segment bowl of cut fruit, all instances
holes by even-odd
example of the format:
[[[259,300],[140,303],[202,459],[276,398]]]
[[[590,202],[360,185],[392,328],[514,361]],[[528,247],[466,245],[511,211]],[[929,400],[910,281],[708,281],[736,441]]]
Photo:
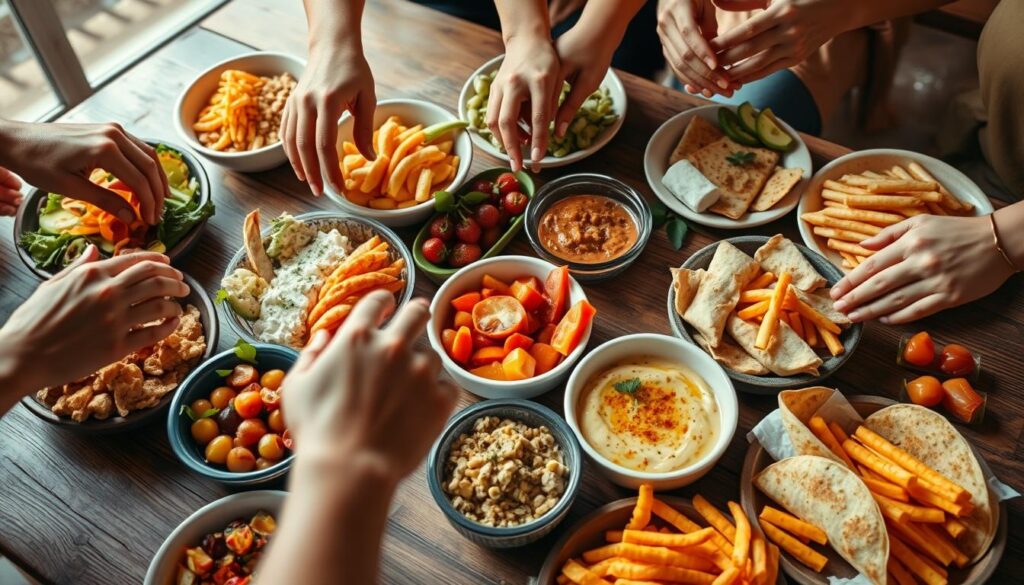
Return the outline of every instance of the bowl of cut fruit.
[[[534,194],[534,183],[526,172],[513,173],[508,169],[496,168],[479,173],[461,188],[452,192],[439,191],[434,194],[435,214],[418,233],[413,246],[413,259],[418,268],[434,282],[440,284],[456,273],[460,269],[481,259],[491,258],[504,250],[522,228],[526,206]]]
[[[286,473],[293,459],[292,442],[281,411],[281,386],[287,371],[296,361],[299,353],[289,348],[266,344],[251,345],[240,340],[235,348],[218,354],[197,368],[182,384],[172,403],[167,425],[170,443],[177,457],[190,469],[209,478],[231,485],[252,487],[275,481]]]
[[[564,382],[573,366],[582,355],[589,340],[596,310],[588,301],[582,288],[570,275],[567,267],[554,265],[536,258],[521,256],[505,256],[483,260],[462,269],[440,287],[431,304],[431,319],[428,334],[432,347],[441,357],[444,368],[460,386],[483,398],[530,398],[544,393]]]

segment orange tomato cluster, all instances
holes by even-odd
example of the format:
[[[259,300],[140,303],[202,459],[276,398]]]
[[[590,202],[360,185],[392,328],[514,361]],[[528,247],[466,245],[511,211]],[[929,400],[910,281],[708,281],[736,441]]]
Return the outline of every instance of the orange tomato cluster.
[[[523,380],[544,374],[554,368],[580,344],[597,310],[585,299],[567,309],[569,298],[569,273],[566,266],[551,270],[544,283],[534,276],[521,277],[509,284],[489,275],[483,276],[479,289],[464,293],[452,301],[453,312],[449,327],[442,331],[442,343],[447,354],[455,361],[475,375],[493,380],[506,381]]]

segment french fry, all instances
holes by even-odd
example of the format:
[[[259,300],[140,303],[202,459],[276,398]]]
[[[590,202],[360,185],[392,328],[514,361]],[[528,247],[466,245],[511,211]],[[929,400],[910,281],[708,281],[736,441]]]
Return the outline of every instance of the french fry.
[[[318,319],[314,323],[310,328],[309,335],[311,340],[313,334],[320,330],[333,331],[339,327],[351,312],[353,305],[346,303],[342,303],[333,306],[329,309]]]
[[[936,181],[902,180],[882,179],[866,177],[862,177],[855,175],[844,175],[841,180],[845,183],[849,185],[862,187],[873,193],[890,193],[902,191],[933,191],[937,189],[938,185]]]
[[[746,515],[741,506],[733,501],[729,501],[727,505],[734,520],[736,528],[734,544],[734,551],[732,557],[734,566],[741,567],[745,566],[749,558],[751,542],[751,528],[749,520]],[[780,278],[780,283],[787,274],[789,273],[784,273]]]
[[[909,496],[906,490],[902,487],[882,479],[865,475],[861,475],[861,479],[869,489],[872,492],[900,502],[909,502]]]
[[[428,146],[404,157],[390,174],[385,192],[390,195],[394,196],[405,181],[408,174],[415,168],[425,165],[429,165],[441,160],[446,156],[435,146]],[[396,150],[396,156],[399,154]]]
[[[828,559],[824,556],[772,524],[768,522],[762,521],[761,526],[767,538],[773,542],[800,562],[815,571],[820,573],[827,563]]]
[[[740,569],[736,567],[730,567],[717,576],[712,583],[712,585],[731,585],[736,582],[740,575]]]
[[[361,154],[355,144],[351,142],[345,141],[342,146],[342,155],[348,155]]]
[[[858,209],[899,209],[923,205],[923,201],[919,197],[913,196],[881,195],[856,195],[824,189],[822,193],[822,199],[839,202],[848,207]]]
[[[763,315],[768,311],[770,304],[770,300],[765,300],[753,304],[740,310],[736,313],[739,318],[745,320],[751,320],[759,315]]]
[[[358,154],[348,154],[343,157],[341,167],[343,175],[347,177],[353,170],[361,167],[366,164],[367,161],[363,155],[356,153]]]
[[[889,481],[905,488],[917,481],[916,476],[896,464],[877,455],[868,449],[849,438],[842,443],[842,447],[853,460],[865,466]]]
[[[767,573],[767,562],[766,543],[761,537],[755,536],[752,540],[751,548],[752,572],[751,576],[754,583],[763,583]]]
[[[878,506],[880,511],[884,517],[898,523],[909,521],[906,511],[896,506],[897,502],[873,492],[871,494]]]
[[[827,247],[840,252],[846,252],[857,255],[868,257],[874,254],[875,252],[867,249],[858,244],[832,238],[827,239]]]
[[[776,280],[775,274],[769,271],[762,273],[747,285],[746,290],[755,289],[763,289],[765,288]]]
[[[803,325],[807,343],[812,347],[818,346],[818,339],[816,326],[808,317],[801,315],[803,321]]]
[[[876,500],[880,498],[886,501],[887,505],[901,512],[900,517],[901,521],[904,519],[915,522],[930,523],[935,523],[940,524],[944,522],[945,516],[943,512],[935,508],[917,506],[875,494]]]
[[[588,567],[589,571],[597,576],[604,577],[608,576],[608,570],[614,562],[626,560],[620,557],[613,557],[603,560]]]
[[[873,235],[842,229],[836,228],[815,226],[812,230],[814,234],[827,238],[831,238],[858,243],[870,238]]]
[[[697,512],[713,527],[727,539],[730,543],[734,544],[735,536],[735,526],[716,508],[701,495],[699,494],[692,499],[692,503]]]
[[[376,190],[383,180],[390,159],[386,153],[380,153],[375,161],[369,167],[369,169],[360,186],[360,191],[364,193],[370,193]]]
[[[684,534],[667,534],[656,532],[648,532],[643,530],[625,529],[623,533],[623,542],[627,543],[676,548],[683,548],[702,543],[709,539],[714,529],[704,528],[695,532]]]
[[[773,294],[763,320],[759,328],[755,343],[755,347],[762,349],[766,349],[775,333],[778,326],[779,316],[784,301],[789,291],[789,287],[792,280],[792,275],[788,272],[783,272],[778,278]]]
[[[815,325],[823,329],[831,332],[837,335],[841,334],[841,328],[811,306],[797,299],[796,302],[796,309],[802,316],[806,318]]]
[[[803,537],[822,545],[827,544],[827,535],[823,530],[813,525],[774,507],[766,505],[763,508],[759,516],[760,520],[770,523],[785,530],[794,536]]]
[[[432,176],[432,171],[429,167],[421,170],[416,185],[415,193],[414,197],[417,202],[426,202],[431,196]]]
[[[829,330],[817,324],[816,325],[818,336],[822,339],[832,356],[837,356],[842,354],[845,350],[844,346],[837,336]]]
[[[395,277],[377,272],[356,275],[337,283],[319,300],[310,313],[308,319],[308,323],[314,323],[331,307],[352,295],[389,284],[395,281]]]
[[[945,530],[952,538],[956,539],[967,530],[967,526],[962,522],[955,518],[947,518],[943,526]]]
[[[562,574],[575,583],[579,585],[607,585],[607,581],[594,574],[574,560],[571,559],[562,566]]]
[[[689,533],[698,531],[702,528],[683,514],[663,501],[654,498],[651,504],[651,512],[656,516],[667,522],[678,530],[683,533]]]
[[[913,547],[920,553],[926,554],[939,563],[944,566],[950,565],[956,555],[930,539],[928,535],[918,528],[922,525],[911,522],[894,522],[890,521],[886,523],[889,533],[895,533],[909,545]]]
[[[932,541],[942,548],[952,554],[953,562],[958,568],[962,568],[970,562],[970,558],[959,549],[942,527],[932,524],[919,524],[915,526],[921,531]]]
[[[787,322],[798,336],[806,341],[806,336],[803,325],[803,318],[797,311],[787,311]]]
[[[636,530],[650,523],[654,498],[652,485],[648,483],[640,484],[637,501],[630,520],[626,526],[626,530]]]
[[[891,555],[887,560],[887,567],[889,578],[888,582],[897,585],[917,585],[917,581],[914,577],[894,556]]]
[[[814,435],[831,451],[844,462],[852,470],[856,469],[854,463],[846,453],[837,439],[828,427],[828,425],[822,417],[818,416],[814,416],[808,421],[808,426]],[[828,337],[825,335],[832,335],[830,332],[819,329],[819,334],[825,333],[821,336],[826,340],[826,345],[828,345]]]
[[[822,187],[832,191],[851,194],[866,195],[871,194],[871,192],[861,187],[854,186],[840,181],[830,180],[826,180],[822,183]]]
[[[944,198],[942,203],[945,208],[958,212],[970,212],[974,206],[966,202],[961,201],[954,196],[942,185],[937,181],[919,164],[915,162],[908,163],[908,170],[915,179],[922,181],[928,181],[935,182],[938,186],[938,191],[943,194]]]
[[[452,167],[446,162],[442,161],[430,167],[431,171],[431,180],[432,186],[439,185],[448,179],[452,172]]]
[[[905,207],[901,208],[895,209],[895,211],[908,218],[926,214],[928,212],[924,209],[911,207]]]
[[[928,585],[946,585],[946,578],[898,538],[890,534],[890,553],[903,565],[916,576],[921,578]]]
[[[381,210],[392,210],[397,209],[397,200],[387,197],[377,197],[370,199],[369,208]]]
[[[398,143],[400,144],[414,134],[418,133],[421,130],[423,130],[423,124],[418,124],[411,127],[409,127],[403,130],[398,134],[397,139]]]
[[[661,580],[699,585],[711,585],[715,579],[715,575],[683,568],[643,564],[629,561],[619,561],[612,564],[609,568],[609,574],[624,579]]]
[[[944,511],[958,517],[968,516],[973,510],[973,505],[969,502],[962,504],[958,504],[939,495],[926,488],[924,484],[928,482],[920,482],[908,490],[911,497],[921,503]]]
[[[605,533],[605,541],[609,543],[616,543],[622,541],[623,534],[623,530],[606,530]]]
[[[875,211],[863,209],[854,209],[843,207],[826,207],[820,211],[823,215],[835,218],[885,226],[891,225],[903,221],[905,218],[899,214],[879,211]]]
[[[848,436],[839,424],[834,421],[829,421],[828,424],[829,429],[840,445],[843,442],[849,438]]]
[[[647,546],[629,543],[613,543],[583,553],[583,560],[589,563],[594,563],[608,558],[617,557],[651,564],[686,568],[706,572],[715,571],[715,566],[709,559],[696,555],[670,549],[665,547]]]
[[[961,502],[965,496],[969,499],[969,493],[962,487],[954,483],[919,460],[906,451],[898,447],[865,426],[861,425],[854,433],[855,437],[865,445],[909,472],[919,476],[926,481],[926,485],[933,485],[939,495],[954,502]]]

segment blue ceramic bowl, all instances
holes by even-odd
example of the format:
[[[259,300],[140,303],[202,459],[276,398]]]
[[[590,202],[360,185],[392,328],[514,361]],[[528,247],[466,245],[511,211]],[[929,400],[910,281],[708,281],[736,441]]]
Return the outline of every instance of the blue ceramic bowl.
[[[230,369],[242,362],[232,349],[216,355],[195,369],[181,385],[171,405],[167,425],[168,436],[172,448],[179,460],[196,473],[229,485],[251,487],[263,485],[279,479],[286,474],[294,458],[293,453],[276,464],[265,469],[248,472],[232,472],[221,466],[216,466],[206,463],[203,449],[192,438],[190,431],[192,421],[180,411],[182,407],[197,399],[208,397],[212,390],[225,384],[216,369]],[[272,369],[288,371],[298,358],[298,352],[289,348],[266,344],[254,344],[256,351],[256,367],[261,372]]]
[[[564,419],[547,407],[527,400],[517,399],[505,399],[480,402],[457,413],[450,419],[441,435],[432,447],[427,464],[427,480],[433,498],[450,523],[462,536],[479,545],[495,549],[518,547],[534,542],[551,532],[566,516],[578,492],[583,469],[583,462],[581,449],[572,431]],[[463,433],[469,432],[476,420],[484,415],[516,420],[531,426],[547,426],[563,452],[564,463],[570,473],[565,491],[556,505],[545,515],[533,521],[515,527],[489,527],[470,520],[454,508],[442,488],[447,457],[451,450],[453,441]]]

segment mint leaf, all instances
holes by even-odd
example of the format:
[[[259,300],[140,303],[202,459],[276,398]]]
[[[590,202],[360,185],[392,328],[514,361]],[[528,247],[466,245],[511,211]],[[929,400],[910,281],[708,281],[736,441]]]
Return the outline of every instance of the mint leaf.
[[[676,250],[680,250],[682,248],[685,236],[688,231],[688,226],[685,221],[678,217],[673,217],[666,225],[666,234],[670,242]]]
[[[216,304],[220,304],[228,299],[229,294],[224,288],[216,290],[214,301]]]
[[[434,206],[436,211],[440,213],[448,213],[454,210],[455,206],[455,198],[449,191],[441,190],[434,193]]]
[[[642,385],[640,378],[632,378],[618,382],[613,385],[614,389],[618,392],[635,396],[636,393]]]
[[[193,410],[187,405],[182,405],[179,414],[187,416],[193,422],[197,420],[197,418]]]
[[[491,197],[487,194],[479,191],[471,191],[460,198],[460,204],[470,207],[474,207],[486,201]]]
[[[651,205],[651,210],[653,223],[652,228],[656,230],[665,224],[671,214],[666,206],[661,201],[655,201],[653,205]]]
[[[215,371],[218,375],[222,377],[226,377],[230,375],[233,371],[232,369],[219,369]]]
[[[234,352],[237,357],[242,360],[253,364],[257,363],[256,356],[256,348],[244,340],[243,339],[239,339],[235,346]]]
[[[215,416],[219,413],[221,409],[215,408],[210,408],[202,413],[198,418],[209,418]]]
[[[745,151],[736,151],[727,156],[726,159],[729,163],[735,166],[746,166],[754,161],[755,155],[753,152]]]

